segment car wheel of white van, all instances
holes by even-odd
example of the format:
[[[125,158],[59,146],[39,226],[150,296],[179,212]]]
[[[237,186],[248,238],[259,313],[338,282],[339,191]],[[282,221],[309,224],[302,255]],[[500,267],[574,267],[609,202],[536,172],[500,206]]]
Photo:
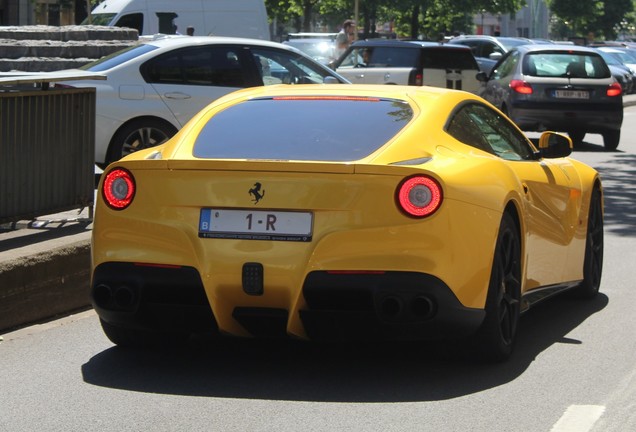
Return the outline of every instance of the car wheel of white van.
[[[106,162],[110,163],[136,151],[156,146],[166,141],[174,135],[177,131],[175,127],[169,123],[163,120],[154,118],[141,118],[126,124],[116,132],[111,141]]]
[[[614,151],[618,147],[620,139],[620,130],[609,130],[602,133],[604,145],[604,148],[609,151]]]

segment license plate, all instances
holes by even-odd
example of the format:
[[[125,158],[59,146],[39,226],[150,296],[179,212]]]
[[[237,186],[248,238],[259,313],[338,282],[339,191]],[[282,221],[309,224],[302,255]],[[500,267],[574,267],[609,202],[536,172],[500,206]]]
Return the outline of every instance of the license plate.
[[[579,99],[589,99],[589,92],[587,91],[569,90],[555,90],[555,96],[556,98]]]
[[[260,211],[205,208],[200,211],[199,237],[210,238],[281,241],[292,241],[307,242],[312,241],[313,214],[309,212],[271,211]]]

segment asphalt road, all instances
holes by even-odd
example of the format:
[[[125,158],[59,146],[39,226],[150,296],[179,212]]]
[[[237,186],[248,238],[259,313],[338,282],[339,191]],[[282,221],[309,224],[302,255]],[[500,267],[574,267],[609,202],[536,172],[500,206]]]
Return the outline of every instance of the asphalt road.
[[[636,108],[627,108],[619,152],[604,153],[599,136],[590,135],[574,156],[598,168],[603,176],[606,206],[605,255],[601,294],[592,302],[557,297],[532,309],[522,318],[517,351],[509,362],[498,365],[481,364],[442,344],[327,347],[307,344],[238,341],[204,342],[182,351],[138,352],[115,348],[103,334],[92,310],[0,336],[0,431],[300,431],[426,431],[623,432],[636,430],[636,313],[636,290],[632,287],[636,276],[636,179]]]

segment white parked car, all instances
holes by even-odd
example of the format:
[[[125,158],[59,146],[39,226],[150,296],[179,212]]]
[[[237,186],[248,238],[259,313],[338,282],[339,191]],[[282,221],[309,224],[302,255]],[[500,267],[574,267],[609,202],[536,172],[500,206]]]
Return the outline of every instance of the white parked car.
[[[162,36],[116,53],[82,67],[83,71],[107,76],[106,80],[82,80],[58,82],[57,86],[96,87],[96,127],[95,158],[98,165],[103,166],[132,152],[160,144],[172,136],[195,114],[215,99],[241,88],[273,84],[348,83],[346,79],[294,48],[273,42],[251,39],[219,37]]]
[[[629,69],[632,73],[636,75],[636,57],[631,53],[633,52],[626,49],[613,47],[606,47],[602,46],[597,49],[609,54],[619,61],[622,64]]]

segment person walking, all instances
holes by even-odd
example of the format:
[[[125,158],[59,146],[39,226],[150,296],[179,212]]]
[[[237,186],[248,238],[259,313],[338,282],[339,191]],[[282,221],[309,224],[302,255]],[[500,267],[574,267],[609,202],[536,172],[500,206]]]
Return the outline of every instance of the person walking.
[[[346,51],[349,46],[356,38],[357,29],[355,21],[349,19],[345,20],[340,31],[336,37],[336,52],[338,57]]]

